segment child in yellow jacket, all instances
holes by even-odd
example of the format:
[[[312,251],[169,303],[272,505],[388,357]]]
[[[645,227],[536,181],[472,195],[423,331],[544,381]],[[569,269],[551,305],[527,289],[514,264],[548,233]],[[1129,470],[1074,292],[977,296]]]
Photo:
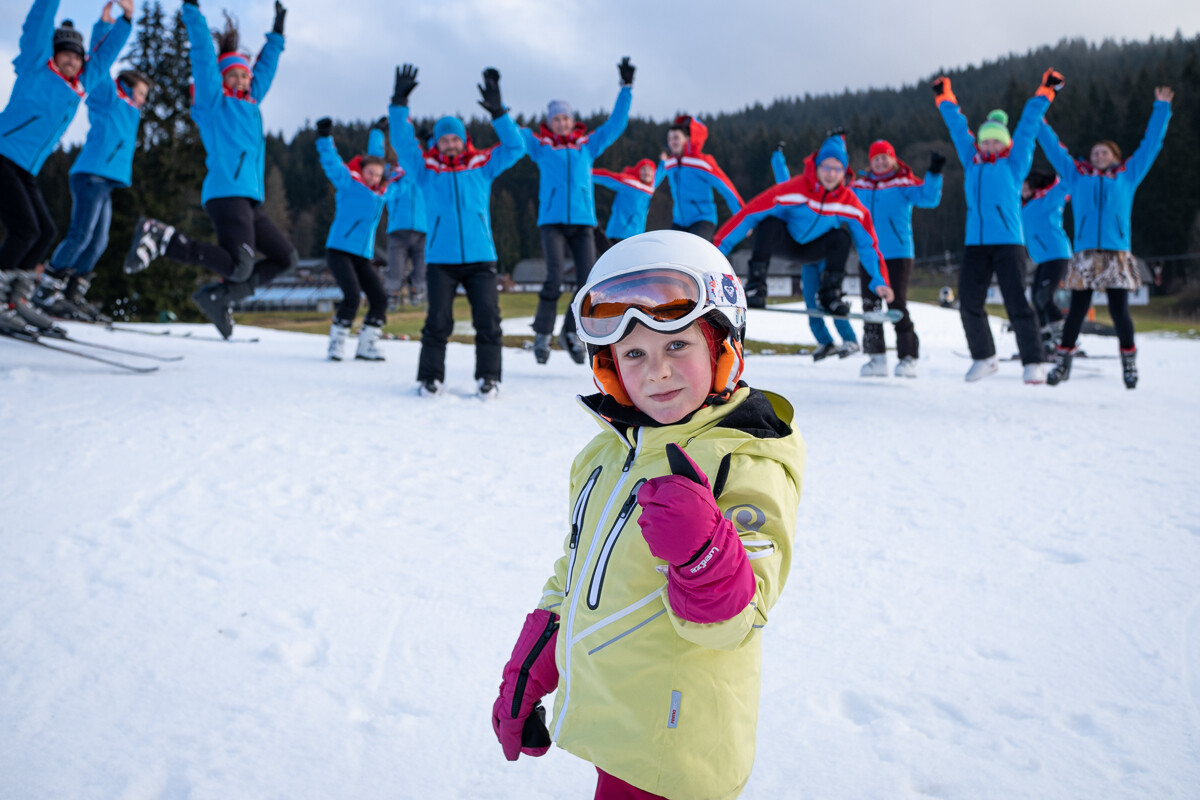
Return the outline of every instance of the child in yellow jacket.
[[[804,460],[804,442],[790,426],[793,410],[782,397],[752,389],[741,380],[746,312],[745,292],[726,258],[706,240],[680,231],[654,231],[626,239],[604,254],[572,302],[600,393],[579,399],[602,430],[574,459],[570,485],[571,527],[554,570],[507,663],[492,721],[507,758],[546,753],[551,742],[593,763],[599,773],[596,798],[734,798],[750,776],[754,753],[761,666],[761,633],[789,572]],[[557,689],[550,729],[540,699]]]

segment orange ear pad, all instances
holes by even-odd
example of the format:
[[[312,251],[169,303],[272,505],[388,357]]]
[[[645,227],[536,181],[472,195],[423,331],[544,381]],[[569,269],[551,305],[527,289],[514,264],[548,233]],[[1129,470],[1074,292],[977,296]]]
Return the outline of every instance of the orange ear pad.
[[[623,405],[633,407],[634,405],[623,385],[610,347],[603,347],[592,358],[592,368],[596,384],[604,393],[610,395],[619,403]]]
[[[712,390],[719,393],[735,385],[743,370],[744,364],[741,345],[737,343],[736,347],[726,338],[722,343],[721,351],[717,357],[714,369],[714,380]]]

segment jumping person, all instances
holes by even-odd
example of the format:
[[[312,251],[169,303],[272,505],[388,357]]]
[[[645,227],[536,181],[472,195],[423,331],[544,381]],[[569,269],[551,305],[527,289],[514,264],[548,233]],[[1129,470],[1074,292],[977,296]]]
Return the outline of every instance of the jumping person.
[[[993,110],[973,137],[947,77],[938,77],[932,84],[936,102],[964,169],[967,215],[965,251],[959,281],[960,315],[973,363],[964,379],[973,383],[997,371],[995,345],[985,309],[986,295],[994,273],[997,280],[1024,365],[1024,382],[1031,385],[1045,382],[1042,348],[1036,320],[1024,293],[1025,247],[1020,205],[1020,186],[1032,163],[1037,132],[1044,115],[1064,79],[1060,73],[1047,68],[1034,96],[1026,103],[1014,134],[1007,129],[1008,115],[1002,110]]]
[[[1070,192],[1075,224],[1074,252],[1064,284],[1071,292],[1071,304],[1063,329],[1062,341],[1056,352],[1056,363],[1047,381],[1053,386],[1068,379],[1078,336],[1095,290],[1106,290],[1110,314],[1117,330],[1125,384],[1128,389],[1135,388],[1138,380],[1134,326],[1128,307],[1128,293],[1141,287],[1142,279],[1131,252],[1131,214],[1135,192],[1153,164],[1166,134],[1174,92],[1169,86],[1155,87],[1153,110],[1143,138],[1136,151],[1123,161],[1121,148],[1112,140],[1102,140],[1092,146],[1089,160],[1073,159],[1048,124],[1044,123],[1037,134],[1039,143]]]
[[[767,277],[771,256],[778,254],[801,264],[825,263],[817,293],[820,308],[835,316],[845,316],[850,308],[842,298],[842,283],[852,240],[862,264],[870,276],[869,289],[888,302],[895,300],[889,283],[886,263],[879,251],[871,215],[848,186],[852,177],[843,134],[832,130],[818,151],[806,157],[801,175],[774,186],[753,199],[718,230],[714,242],[726,256],[753,228],[754,232],[747,287],[748,305],[753,308],[765,308],[767,298]]]
[[[497,255],[490,220],[491,183],[525,154],[521,136],[501,98],[498,70],[488,68],[483,74],[480,105],[489,113],[500,144],[486,150],[476,150],[459,118],[447,116],[438,120],[432,132],[433,147],[422,153],[409,116],[408,97],[417,84],[417,69],[410,64],[396,68],[393,98],[389,111],[391,141],[401,167],[421,186],[432,221],[426,244],[427,280],[427,316],[423,327],[417,377],[419,395],[435,396],[441,393],[445,376],[446,344],[454,329],[453,304],[458,285],[463,284],[470,304],[475,332],[475,377],[480,398],[496,398],[501,378],[502,340],[496,266]]]
[[[424,196],[415,179],[411,178],[398,163],[392,163],[385,175],[386,191],[384,196],[387,215],[387,269],[385,287],[388,296],[395,298],[398,307],[400,292],[407,290],[408,305],[417,306],[424,301],[426,280],[425,243],[428,230]],[[386,153],[385,142],[390,123],[385,115],[373,127],[369,134],[368,155],[383,158]],[[429,136],[427,130],[417,133],[423,147]]]
[[[90,126],[84,145],[69,172],[72,206],[71,220],[65,237],[54,251],[43,272],[33,302],[53,316],[93,321],[101,319],[100,311],[86,300],[93,269],[107,247],[112,214],[112,193],[115,188],[131,186],[133,158],[142,108],[154,83],[141,72],[131,69],[121,71],[115,80],[99,80],[86,99]],[[101,20],[93,29],[92,40],[98,41],[108,34],[115,22],[106,3]],[[132,18],[134,0],[117,0],[127,17]]]
[[[7,105],[0,113],[0,221],[7,234],[0,248],[0,284],[6,288],[0,323],[7,330],[23,330],[26,322],[46,331],[54,328],[50,318],[28,302],[35,286],[34,269],[42,262],[56,235],[56,228],[37,182],[38,173],[76,114],[81,100],[111,78],[109,72],[131,31],[133,7],[131,0],[120,3],[125,15],[113,22],[107,4],[102,14],[113,24],[95,28],[106,31],[97,41],[94,34],[90,54],[84,49],[83,38],[69,19],[55,30],[54,20],[59,0],[35,0],[24,22],[17,56],[13,62],[17,76]]]
[[[1063,226],[1064,206],[1070,198],[1067,186],[1055,173],[1036,169],[1029,172],[1021,187],[1022,206],[1021,210],[1026,250],[1036,267],[1031,290],[1032,303],[1040,326],[1043,348],[1048,359],[1053,359],[1056,346],[1062,339],[1063,316],[1054,298],[1054,294],[1062,279],[1072,254],[1071,242]]]
[[[707,140],[708,130],[704,124],[690,116],[682,115],[676,118],[668,130],[667,139],[668,150],[661,155],[659,168],[670,187],[673,202],[672,229],[689,232],[711,241],[717,226],[717,213],[713,192],[719,192],[732,213],[742,210],[743,202],[736,188],[711,155],[704,153],[703,148]]]
[[[650,204],[655,190],[662,179],[662,174],[651,159],[643,159],[632,166],[626,167],[618,172],[597,168],[592,170],[593,179],[596,186],[612,190],[615,194],[609,218],[603,233],[603,249],[600,254],[621,241],[645,231]]]
[[[225,338],[232,336],[233,327],[232,306],[298,263],[295,248],[268,217],[264,208],[265,141],[260,105],[270,88],[284,44],[285,8],[276,0],[274,24],[254,65],[239,50],[239,30],[227,14],[224,30],[212,35],[196,0],[183,0],[182,17],[188,32],[194,91],[191,113],[207,153],[201,199],[217,233],[217,246],[194,240],[162,221],[141,218],[124,265],[127,273],[139,272],[160,256],[202,266],[220,275],[223,280],[199,288],[192,299]],[[265,256],[255,263],[256,250]]]
[[[552,743],[594,764],[599,775],[595,798],[734,798],[748,781],[754,756],[764,629],[788,578],[804,464],[804,444],[791,426],[793,411],[784,398],[749,387],[741,378],[746,309],[744,293],[727,259],[700,237],[672,231],[653,231],[624,240],[603,255],[572,303],[600,393],[578,399],[602,430],[577,456],[571,471],[572,526],[555,567],[507,662],[492,713],[493,726],[507,760],[543,755]],[[541,699],[557,688],[552,725],[546,729]]]
[[[889,308],[901,311],[903,316],[895,325],[898,361],[894,374],[898,377],[917,378],[916,363],[919,356],[919,342],[907,305],[907,294],[914,263],[912,212],[914,207],[933,208],[939,204],[942,191],[942,170],[947,159],[939,153],[933,153],[924,179],[918,178],[907,164],[898,158],[892,144],[884,139],[871,144],[868,154],[870,169],[855,178],[851,186],[857,197],[870,212],[874,222],[880,250],[887,264],[890,283],[896,298],[887,304]],[[883,324],[867,322],[864,326],[863,351],[870,357],[859,373],[864,377],[887,377],[887,363]],[[860,269],[864,312],[877,311],[880,304],[879,298],[867,288],[869,276],[865,269]]]
[[[585,283],[595,258],[594,229],[597,223],[592,172],[594,161],[623,133],[628,120],[635,68],[626,56],[618,65],[621,88],[609,119],[590,133],[584,123],[576,121],[572,108],[565,100],[553,100],[548,104],[546,121],[536,135],[526,127],[520,129],[527,154],[539,169],[539,204],[538,225],[546,269],[546,275],[533,321],[535,357],[538,363],[546,363],[550,355],[558,301],[561,295],[567,248],[571,249],[577,286]],[[565,313],[558,341],[576,363],[584,363],[586,353],[576,334],[574,317],[569,309]]]
[[[356,359],[381,362],[385,358],[376,346],[386,320],[387,295],[372,262],[377,226],[385,206],[383,180],[385,164],[382,158],[375,156],[357,157],[348,164],[342,162],[333,141],[331,119],[323,118],[317,122],[317,148],[321,165],[336,190],[336,211],[326,242],[328,266],[343,293],[343,297],[331,325],[328,358],[335,361],[342,361],[345,343],[357,314],[361,293],[367,294],[369,309],[360,329]]]

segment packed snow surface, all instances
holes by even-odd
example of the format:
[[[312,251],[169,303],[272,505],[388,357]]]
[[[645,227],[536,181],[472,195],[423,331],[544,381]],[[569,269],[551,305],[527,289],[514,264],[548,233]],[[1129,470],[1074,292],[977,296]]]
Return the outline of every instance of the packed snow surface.
[[[503,663],[559,552],[568,526],[566,477],[572,457],[598,429],[574,399],[592,390],[589,373],[557,349],[544,367],[527,352],[506,349],[502,395],[492,403],[473,398],[473,348],[450,345],[446,395],[426,400],[414,394],[417,342],[383,342],[387,363],[324,361],[324,337],[238,327],[239,344],[123,334],[73,324],[78,338],[187,358],[141,376],[0,339],[0,416],[5,434],[0,547],[0,798],[11,799],[590,798],[594,769],[563,751],[506,763],[490,727],[490,712]],[[1200,432],[1200,342],[1141,336],[1141,386],[1127,392],[1115,360],[1081,361],[1071,381],[1057,388],[1025,386],[1015,363],[977,385],[963,383],[965,345],[956,312],[918,305],[914,313],[922,344],[919,379],[860,379],[861,356],[815,363],[807,356],[751,355],[746,378],[791,400],[808,452],[793,571],[766,630],[758,757],[746,798],[1200,798]],[[811,342],[805,317],[758,310],[749,317],[751,339]],[[1089,352],[1115,354],[1115,340],[1084,337]],[[995,322],[1001,355],[1016,348]],[[528,332],[528,320],[511,320],[508,332]]]

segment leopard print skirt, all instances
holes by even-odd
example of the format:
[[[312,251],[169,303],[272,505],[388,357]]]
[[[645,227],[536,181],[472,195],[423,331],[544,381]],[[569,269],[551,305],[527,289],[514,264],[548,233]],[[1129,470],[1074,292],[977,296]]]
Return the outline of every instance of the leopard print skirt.
[[[1090,290],[1123,289],[1135,291],[1143,285],[1141,274],[1131,252],[1096,249],[1090,249],[1075,253],[1071,260],[1063,285],[1070,290]]]

